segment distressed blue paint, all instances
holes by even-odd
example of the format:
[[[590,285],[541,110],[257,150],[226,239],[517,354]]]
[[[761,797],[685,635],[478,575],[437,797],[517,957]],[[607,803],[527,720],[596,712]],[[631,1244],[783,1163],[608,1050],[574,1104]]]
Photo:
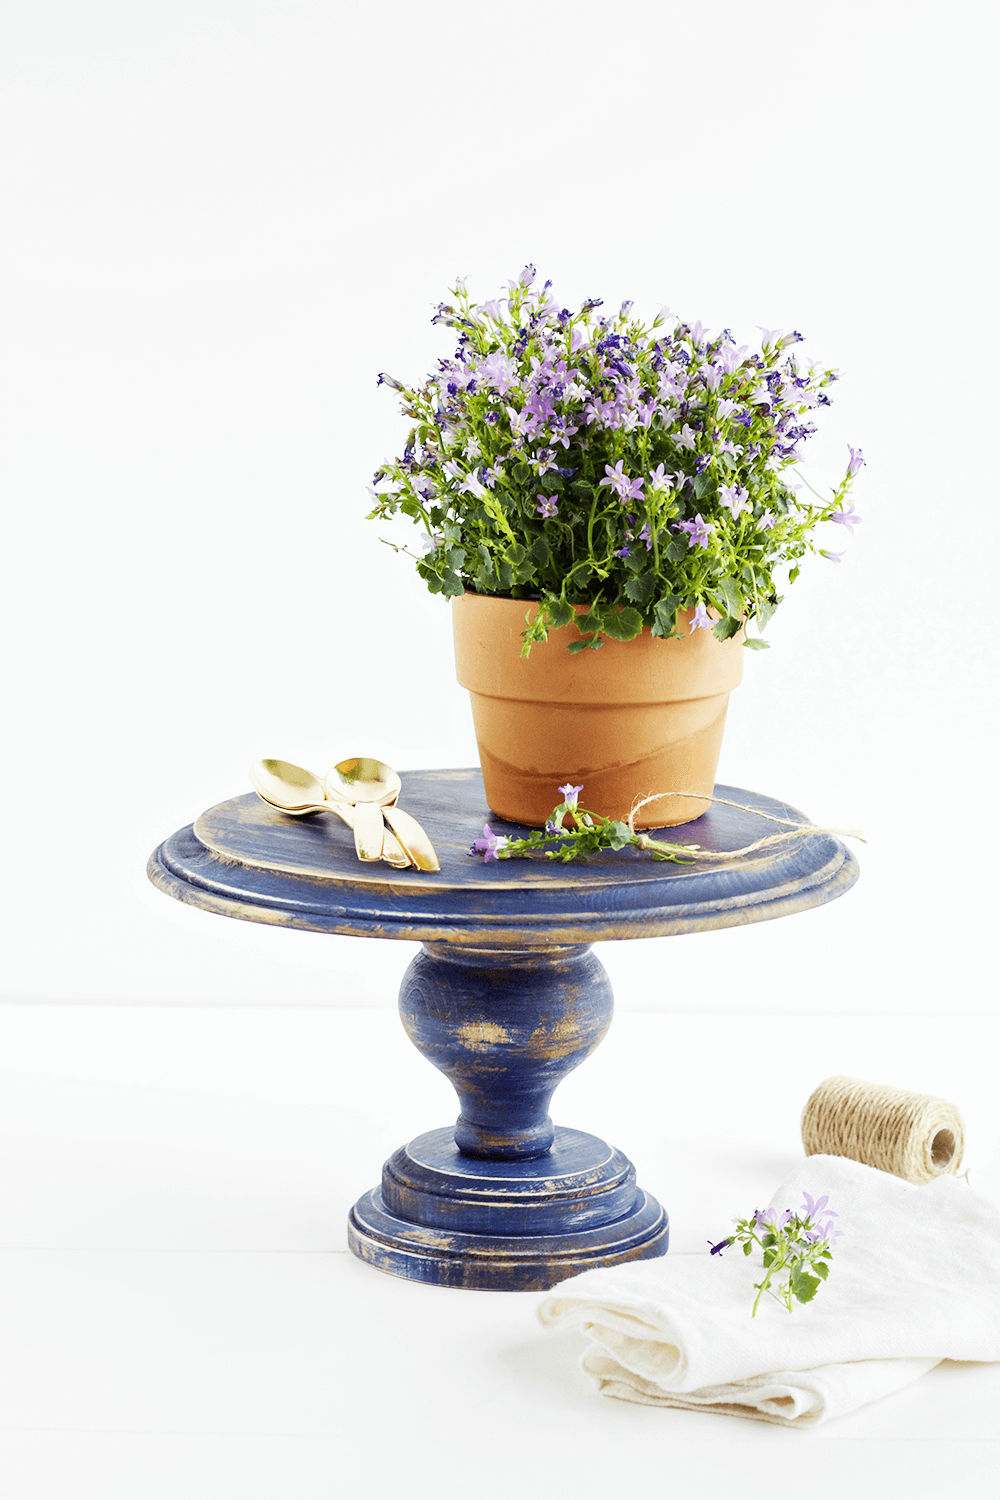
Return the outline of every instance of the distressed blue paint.
[[[546,1110],[555,1086],[599,1044],[610,1024],[614,1007],[611,986],[604,968],[588,948],[577,946],[551,952],[482,952],[437,943],[414,958],[403,979],[399,1000],[402,1023],[418,1050],[450,1079],[462,1105],[454,1136],[463,1154],[497,1160],[527,1159],[547,1152],[553,1140],[553,1124]]]
[[[154,883],[173,897],[223,915],[320,931],[462,945],[525,948],[680,934],[773,919],[817,906],[842,895],[858,877],[857,861],[832,835],[812,836],[732,861],[682,867],[653,860],[632,849],[604,853],[587,865],[470,859],[467,850],[488,819],[495,830],[513,835],[524,831],[493,817],[486,805],[480,772],[471,771],[404,772],[402,802],[425,826],[441,858],[441,872],[433,875],[358,863],[350,830],[328,815],[292,820],[266,805],[253,793],[222,803],[164,842],[150,859],[149,874]],[[714,804],[699,820],[664,832],[672,842],[698,842],[712,851],[744,847],[776,827],[735,809]],[[780,816],[806,819],[788,804],[741,789],[718,786],[717,794]]]
[[[351,1212],[348,1229],[349,1248],[362,1260],[388,1273],[441,1286],[516,1291],[547,1289],[583,1270],[662,1255],[667,1249],[667,1223],[663,1209],[639,1189],[632,1213],[607,1223],[572,1233],[501,1235],[447,1231],[395,1218],[385,1207],[378,1188],[362,1197]]]
[[[660,864],[629,850],[601,855],[587,866],[471,860],[466,851],[487,820],[498,833],[520,832],[487,811],[479,771],[405,772],[402,801],[427,829],[442,862],[436,875],[357,864],[350,831],[329,817],[290,820],[249,794],[219,805],[160,846],[149,861],[149,878],[168,895],[219,914],[318,931],[423,941],[425,947],[406,971],[399,996],[402,1021],[418,1049],[454,1083],[461,1107],[456,1127],[428,1132],[392,1154],[379,1187],[362,1197],[350,1214],[348,1236],[353,1253],[385,1272],[442,1285],[518,1290],[546,1288],[588,1267],[660,1255],[667,1249],[668,1220],[661,1206],[638,1186],[629,1159],[593,1136],[552,1125],[547,1109],[555,1086],[600,1042],[611,1020],[612,995],[605,971],[588,947],[591,941],[685,933],[775,918],[822,904],[844,893],[858,876],[854,856],[832,836],[811,836],[747,857],[693,867]],[[718,850],[739,848],[762,836],[762,822],[750,814],[717,805],[695,821],[664,836]],[[785,804],[739,789],[718,787],[717,794],[780,816],[806,820]]]

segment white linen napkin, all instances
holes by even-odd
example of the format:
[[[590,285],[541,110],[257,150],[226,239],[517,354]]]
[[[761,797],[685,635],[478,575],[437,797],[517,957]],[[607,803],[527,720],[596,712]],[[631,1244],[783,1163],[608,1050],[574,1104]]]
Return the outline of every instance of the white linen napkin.
[[[759,1251],[746,1258],[740,1245],[716,1255],[676,1255],[587,1271],[556,1286],[537,1310],[545,1326],[578,1322],[591,1339],[581,1361],[604,1395],[650,1404],[712,1410],[785,1425],[806,1426],[843,1414],[910,1383],[945,1358],[968,1361],[1000,1361],[1000,1210],[962,1180],[948,1175],[922,1187],[841,1157],[819,1155],[808,1158],[779,1188],[768,1207],[799,1209],[806,1190],[815,1198],[827,1193],[843,1236],[834,1243],[829,1275],[809,1304],[794,1303],[792,1314],[767,1295],[752,1319],[753,1283],[762,1277]]]

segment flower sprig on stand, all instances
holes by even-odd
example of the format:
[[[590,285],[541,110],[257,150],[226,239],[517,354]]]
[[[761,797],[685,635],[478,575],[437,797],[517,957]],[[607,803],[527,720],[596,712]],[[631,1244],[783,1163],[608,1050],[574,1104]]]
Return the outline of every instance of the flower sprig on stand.
[[[584,786],[566,785],[558,789],[565,799],[554,808],[542,830],[535,830],[526,838],[514,839],[494,834],[488,824],[484,826],[482,837],[474,841],[468,852],[472,856],[481,856],[485,861],[514,858],[528,858],[540,854],[549,859],[564,862],[580,859],[586,862],[589,856],[605,850],[617,851],[629,846],[649,851],[655,858],[682,863],[691,862],[699,846],[663,843],[634,832],[626,822],[606,818],[578,806],[578,797]],[[567,827],[566,818],[572,818],[572,825]]]
[[[617,851],[631,846],[658,859],[687,864],[700,860],[729,861],[779,843],[811,835],[838,835],[865,840],[858,830],[820,827],[786,819],[725,799],[689,792],[674,792],[651,795],[633,806],[627,822],[607,818],[578,806],[578,797],[584,786],[568,785],[558,788],[565,798],[547,818],[544,830],[534,830],[527,838],[515,839],[495,834],[488,824],[484,825],[482,837],[475,839],[468,852],[471,857],[482,857],[485,863],[498,859],[529,858],[537,854],[566,863],[579,858],[586,862],[589,856],[605,850]],[[771,821],[790,825],[790,832],[765,837],[737,850],[708,850],[697,844],[669,843],[635,831],[634,824],[637,813],[645,806],[675,796],[700,798],[707,803],[722,803]],[[572,816],[572,827],[565,824],[568,816]]]
[[[765,1276],[754,1287],[757,1293],[750,1316],[754,1316],[765,1292],[792,1313],[793,1299],[803,1303],[811,1301],[828,1274],[833,1242],[844,1233],[831,1222],[840,1216],[828,1207],[828,1194],[815,1201],[808,1192],[803,1192],[804,1201],[796,1215],[789,1209],[755,1210],[752,1218],[736,1221],[736,1233],[711,1247],[711,1255],[721,1255],[726,1248],[742,1243],[744,1256],[749,1256],[756,1247],[762,1251]]]

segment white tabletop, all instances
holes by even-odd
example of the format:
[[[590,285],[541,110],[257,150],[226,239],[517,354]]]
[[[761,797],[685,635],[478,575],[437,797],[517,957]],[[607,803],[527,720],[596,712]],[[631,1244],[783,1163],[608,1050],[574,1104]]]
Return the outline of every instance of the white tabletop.
[[[398,1280],[365,1267],[345,1250],[345,1216],[354,1199],[377,1181],[383,1159],[407,1137],[455,1117],[451,1086],[415,1054],[392,1010],[11,1006],[0,1008],[3,1186],[0,1198],[0,1391],[0,1490],[18,1498],[313,1500],[361,1486],[375,1497],[432,1484],[447,1494],[598,1497],[628,1482],[721,1484],[802,1459],[809,1443],[809,1494],[821,1497],[848,1483],[919,1495],[984,1481],[997,1459],[1000,1366],[943,1365],[895,1396],[802,1435],[728,1416],[653,1409],[601,1398],[578,1367],[582,1336],[544,1331],[534,1318],[539,1295],[453,1291]],[[825,1075],[842,1072],[950,1096],[966,1115],[970,1182],[1000,1197],[997,1106],[992,1074],[997,1026],[983,1019],[944,1024],[929,1050],[926,1019],[776,1018],[787,1033],[774,1042],[766,1016],[704,1017],[621,1011],[602,1048],[558,1090],[556,1119],[604,1135],[626,1150],[673,1218],[671,1254],[700,1252],[731,1220],[768,1197],[801,1155],[797,1121],[806,1096]]]

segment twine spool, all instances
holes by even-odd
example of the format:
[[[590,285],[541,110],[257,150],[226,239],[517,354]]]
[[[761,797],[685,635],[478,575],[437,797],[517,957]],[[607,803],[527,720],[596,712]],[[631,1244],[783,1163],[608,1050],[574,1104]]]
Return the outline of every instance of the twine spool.
[[[823,1081],[808,1099],[802,1115],[802,1140],[807,1155],[828,1154],[846,1157],[921,1185],[942,1175],[958,1172],[964,1148],[964,1124],[958,1109],[945,1099],[914,1093],[846,1076],[834,1076]]]

